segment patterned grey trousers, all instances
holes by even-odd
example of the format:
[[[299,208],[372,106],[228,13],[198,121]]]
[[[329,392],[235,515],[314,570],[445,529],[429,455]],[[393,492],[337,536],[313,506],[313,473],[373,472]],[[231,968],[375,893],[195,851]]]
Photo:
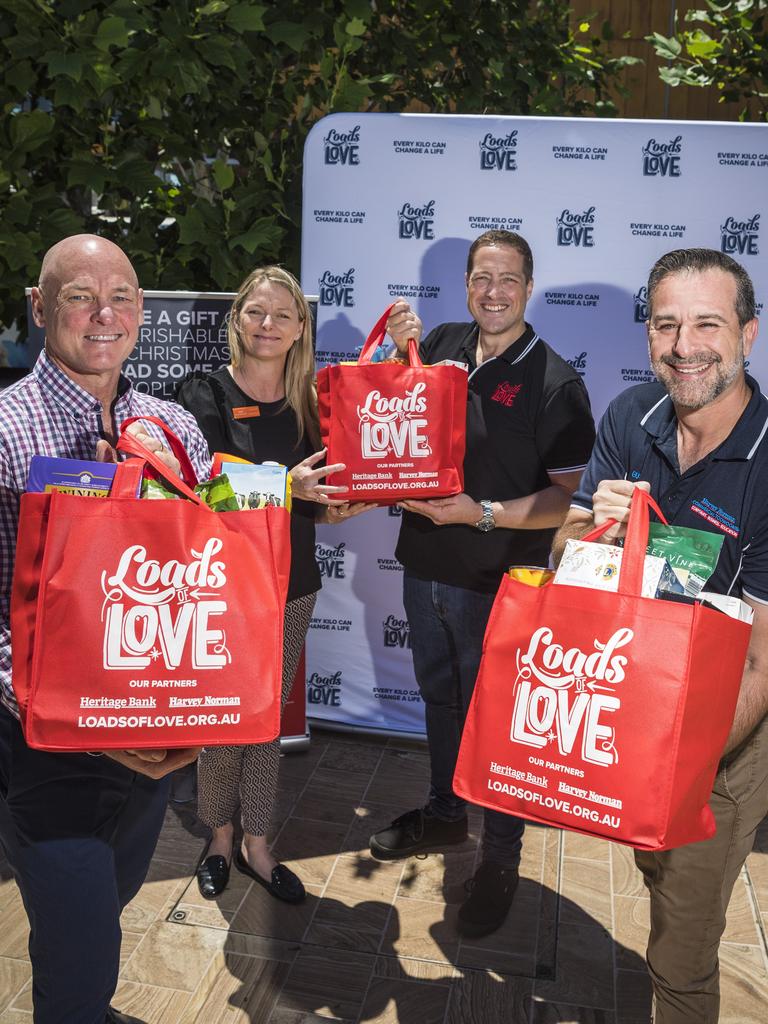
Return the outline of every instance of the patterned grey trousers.
[[[198,760],[198,816],[210,828],[220,827],[233,820],[240,804],[243,831],[258,836],[266,835],[269,828],[278,779],[280,744],[279,738],[267,743],[242,746],[222,746],[203,749]],[[310,622],[317,593],[290,600],[286,606],[284,624],[282,698],[283,706],[288,698]]]

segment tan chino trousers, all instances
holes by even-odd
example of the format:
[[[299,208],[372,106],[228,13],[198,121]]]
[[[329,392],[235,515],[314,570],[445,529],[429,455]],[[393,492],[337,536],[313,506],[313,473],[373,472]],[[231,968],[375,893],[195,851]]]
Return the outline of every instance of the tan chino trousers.
[[[642,872],[651,897],[651,931],[646,958],[654,989],[654,1024],[717,1024],[720,1004],[718,951],[732,889],[753,843],[756,828],[768,812],[768,717],[736,752],[721,762],[710,801],[718,829],[713,839],[658,853],[635,851],[635,861]]]

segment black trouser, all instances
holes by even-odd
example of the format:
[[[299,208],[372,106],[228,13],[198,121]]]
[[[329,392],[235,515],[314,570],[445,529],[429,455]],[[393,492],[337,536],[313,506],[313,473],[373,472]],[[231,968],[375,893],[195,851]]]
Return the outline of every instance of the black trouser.
[[[121,938],[120,913],[144,881],[163,821],[169,785],[168,779],[157,782],[127,769],[110,759],[82,754],[54,754],[27,748],[19,724],[5,708],[0,707],[0,798],[0,839],[14,872],[31,925],[29,948],[33,971],[34,1024],[102,1024],[117,983]]]

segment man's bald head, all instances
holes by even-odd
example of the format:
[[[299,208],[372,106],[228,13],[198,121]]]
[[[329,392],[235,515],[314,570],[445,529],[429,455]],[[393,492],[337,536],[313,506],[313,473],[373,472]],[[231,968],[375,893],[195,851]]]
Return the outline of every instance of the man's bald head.
[[[71,278],[73,269],[86,268],[89,263],[102,264],[106,261],[113,263],[115,270],[124,274],[134,287],[138,287],[138,279],[133,267],[124,251],[117,245],[109,240],[96,235],[83,233],[67,237],[52,246],[43,257],[39,279],[39,286],[43,293],[57,292],[63,281]]]
[[[92,234],[79,234],[60,240],[45,254],[41,269],[39,286],[31,288],[31,307],[34,323],[45,330],[45,349],[47,356],[79,385],[108,404],[115,395],[122,365],[134,347],[143,318],[143,296],[133,267],[124,251],[111,241]]]

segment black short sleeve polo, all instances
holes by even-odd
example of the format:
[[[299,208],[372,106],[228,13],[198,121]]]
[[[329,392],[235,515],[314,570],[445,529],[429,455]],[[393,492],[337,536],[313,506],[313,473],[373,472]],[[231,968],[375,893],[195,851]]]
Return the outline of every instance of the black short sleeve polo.
[[[550,486],[549,474],[583,469],[588,459],[594,439],[594,427],[587,392],[579,375],[541,339],[531,327],[501,355],[476,366],[477,323],[441,325],[429,334],[421,348],[422,359],[430,364],[447,358],[463,362],[468,366],[467,446],[464,464],[465,492],[476,500],[501,501],[527,496]],[[422,579],[433,580],[484,592],[495,592],[505,570],[512,564],[547,564],[554,530],[512,530],[498,528],[486,534],[466,525],[436,526],[424,517],[404,512],[396,554],[406,569]]]

